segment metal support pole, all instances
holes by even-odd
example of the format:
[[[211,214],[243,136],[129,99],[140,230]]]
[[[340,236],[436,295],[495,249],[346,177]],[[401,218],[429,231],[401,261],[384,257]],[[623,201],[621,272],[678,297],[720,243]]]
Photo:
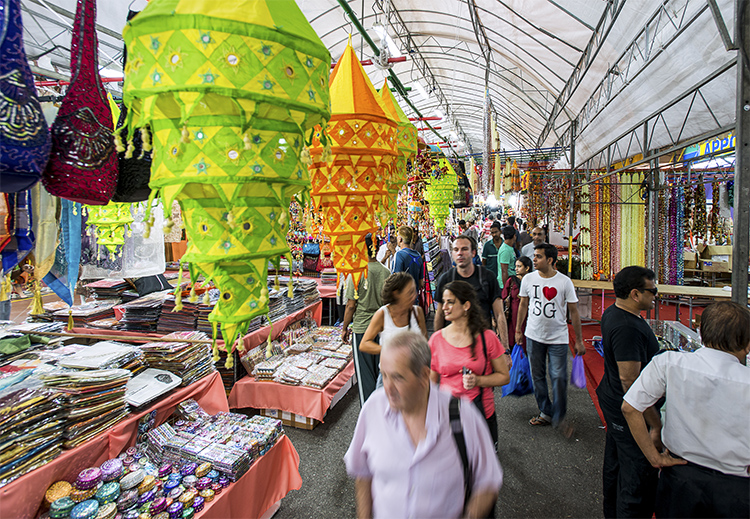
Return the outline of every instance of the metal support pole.
[[[747,34],[750,23],[750,0],[735,0],[735,41],[738,45],[737,76],[736,140],[735,153],[733,242],[732,271],[732,300],[743,305],[748,305],[748,258],[750,254],[750,59],[750,39]]]
[[[573,236],[575,217],[576,217],[575,213],[574,200],[575,200],[573,186],[574,186],[575,158],[576,126],[576,122],[575,119],[572,123],[571,133],[570,162],[570,177],[571,181],[570,198],[570,210],[568,232],[569,249],[568,260],[568,277],[572,279],[573,247]]]

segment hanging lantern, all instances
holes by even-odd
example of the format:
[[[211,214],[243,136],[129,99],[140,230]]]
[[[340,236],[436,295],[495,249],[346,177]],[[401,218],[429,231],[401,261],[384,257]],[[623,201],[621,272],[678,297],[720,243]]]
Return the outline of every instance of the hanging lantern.
[[[128,57],[123,95],[129,108],[127,125],[132,135],[136,128],[149,127],[154,149],[151,180],[152,198],[159,194],[166,208],[176,199],[180,204],[189,245],[183,259],[189,262],[193,284],[200,274],[214,282],[222,295],[209,317],[216,331],[219,324],[228,353],[254,317],[268,312],[267,261],[279,262],[279,255],[290,253],[285,238],[289,222],[288,209],[292,197],[310,186],[304,162],[307,152],[304,145],[306,133],[329,118],[328,74],[330,55],[293,0],[218,2],[209,3],[203,0],[154,0],[124,28]],[[232,356],[228,354],[227,367],[232,366]]]
[[[457,177],[455,170],[448,160],[441,158],[438,163],[441,171],[439,176],[431,178],[425,190],[425,198],[429,203],[430,217],[434,220],[436,228],[440,230],[445,228],[446,220],[450,213],[450,208],[454,198],[454,193],[458,186]]]
[[[376,214],[380,213],[388,194],[386,188],[397,153],[397,127],[383,106],[377,93],[358,60],[350,41],[330,76],[331,102],[331,120],[327,129],[319,129],[315,132],[311,149],[312,163],[310,170],[313,204],[323,215],[324,233],[332,239],[334,266],[339,274],[352,274],[355,287],[366,272],[368,258],[363,236],[377,231]]]
[[[385,80],[380,92],[381,100],[389,115],[397,124],[397,141],[398,153],[390,180],[387,186],[388,197],[386,198],[387,210],[390,214],[395,214],[398,192],[407,182],[408,175],[407,168],[408,162],[415,159],[417,152],[417,129],[409,120],[397,102]]]
[[[131,211],[131,204],[111,202],[104,206],[84,206],[84,211],[88,216],[86,223],[90,227],[88,231],[96,233],[96,241],[97,245],[103,246],[112,256],[116,254],[118,247],[122,247],[125,242],[125,236],[129,226],[134,221]]]

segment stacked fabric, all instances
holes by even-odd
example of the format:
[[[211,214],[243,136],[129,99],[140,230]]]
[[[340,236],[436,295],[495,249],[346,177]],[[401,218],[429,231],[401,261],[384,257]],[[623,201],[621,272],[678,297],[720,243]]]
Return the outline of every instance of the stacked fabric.
[[[320,300],[320,294],[317,283],[314,280],[300,279],[295,281],[295,295],[299,289],[303,300],[303,305],[308,306]]]
[[[156,332],[158,321],[164,301],[169,293],[165,291],[163,292],[155,292],[118,306],[123,311],[123,315],[120,321],[120,329],[124,330],[140,332]]]
[[[269,289],[269,311],[268,318],[272,323],[284,318],[287,314],[282,291],[280,291]]]
[[[128,282],[123,279],[103,279],[85,285],[85,287],[94,298],[99,299],[118,299],[121,297],[122,293],[131,288]]]
[[[161,341],[148,343],[140,346],[149,367],[161,369],[168,371],[182,378],[182,386],[186,386],[206,376],[214,371],[211,355],[210,340],[205,333],[194,331],[172,332],[163,337]]]
[[[146,368],[144,355],[138,347],[114,341],[102,341],[93,345],[85,347],[76,353],[62,357],[57,364],[63,368],[82,369],[126,369],[134,375]]]
[[[198,312],[199,303],[197,301],[193,303],[183,297],[182,304],[182,310],[175,312],[175,298],[173,294],[169,294],[164,301],[157,325],[157,332],[166,334],[177,331],[193,330],[197,330]]]
[[[64,308],[53,311],[51,316],[53,320],[60,322],[68,322],[69,316],[72,316],[75,327],[87,326],[92,322],[108,318],[114,318],[114,307],[120,303],[120,299],[108,299],[106,300],[98,300],[71,307],[64,306]],[[51,305],[50,303],[49,308],[55,308],[59,305]],[[49,307],[45,304],[45,312]]]
[[[65,424],[65,414],[61,406],[62,402],[58,392],[46,389],[25,389],[0,393],[0,487],[30,471],[49,462],[60,454]]]
[[[65,396],[64,410],[66,414],[66,422],[63,435],[65,448],[74,448],[116,424],[128,415],[128,408],[124,398],[127,383],[131,376],[130,371],[122,369],[108,369],[104,370],[76,371],[57,370],[40,374],[40,378],[46,387],[56,390]]]
[[[337,281],[337,273],[335,268],[324,268],[321,272],[320,277],[322,285],[336,285]]]
[[[293,282],[293,297],[288,297],[288,290],[282,291],[283,299],[287,315],[290,315],[304,308],[305,307],[305,303],[303,291],[299,287],[298,282]],[[287,286],[290,281],[290,277],[279,277],[279,280],[282,285]],[[270,278],[269,280],[269,286],[270,284]]]

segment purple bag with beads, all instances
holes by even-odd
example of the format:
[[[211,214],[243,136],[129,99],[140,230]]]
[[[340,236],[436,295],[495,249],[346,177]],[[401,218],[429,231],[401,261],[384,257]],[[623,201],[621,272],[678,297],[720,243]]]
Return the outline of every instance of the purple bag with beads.
[[[32,73],[28,64],[24,48],[20,0],[0,0],[0,192],[13,193],[29,189],[40,180],[49,158],[51,143],[50,132],[39,103]]]

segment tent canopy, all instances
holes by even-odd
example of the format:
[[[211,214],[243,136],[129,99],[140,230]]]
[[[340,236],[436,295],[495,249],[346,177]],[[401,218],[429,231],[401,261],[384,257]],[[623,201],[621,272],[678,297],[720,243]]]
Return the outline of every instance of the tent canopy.
[[[508,150],[569,147],[575,131],[575,165],[599,168],[638,154],[728,130],[734,126],[736,103],[736,51],[728,49],[719,27],[728,27],[728,38],[734,40],[734,1],[716,0],[717,14],[707,0],[368,0],[346,4],[382,55],[397,59],[387,69],[375,64],[365,68],[374,85],[381,85],[391,71],[406,88],[406,93],[390,83],[402,108],[408,116],[438,117],[430,122],[438,135],[427,129],[419,133],[429,143],[437,142],[461,155],[482,152],[485,132],[485,113],[488,109],[497,126],[500,148]],[[72,19],[76,8],[76,0],[22,0],[27,53],[36,71],[61,80],[67,77]],[[350,34],[359,59],[377,61],[376,54],[337,0],[297,0],[301,9],[336,61],[343,52]],[[128,9],[142,10],[147,1],[135,0],[130,4],[109,0],[98,0],[99,59],[103,77],[122,76],[122,32]],[[119,84],[110,82],[109,88],[116,92]],[[418,128],[427,128],[426,123],[414,121]]]

